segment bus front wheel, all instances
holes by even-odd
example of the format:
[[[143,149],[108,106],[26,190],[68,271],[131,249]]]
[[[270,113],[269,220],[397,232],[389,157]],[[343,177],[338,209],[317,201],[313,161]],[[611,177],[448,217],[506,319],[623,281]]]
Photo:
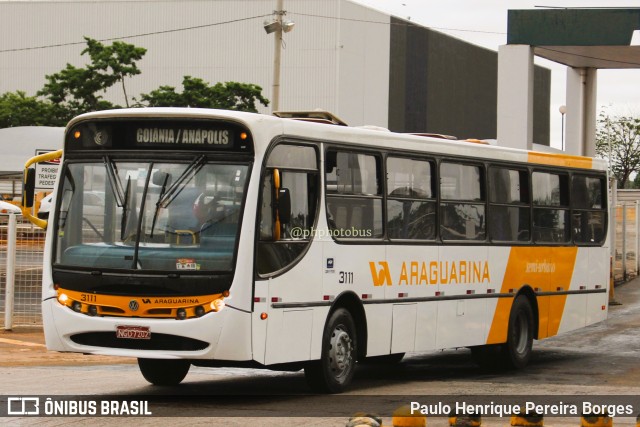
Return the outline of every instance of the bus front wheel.
[[[339,308],[332,313],[327,322],[323,333],[321,359],[317,361],[309,362],[305,368],[305,376],[310,386],[314,391],[321,392],[338,393],[344,391],[351,381],[355,372],[357,349],[357,343],[355,323],[349,311],[343,308]]]
[[[189,361],[178,359],[150,359],[138,358],[138,364],[139,368],[144,378],[153,385],[164,386],[174,386],[179,384],[186,376],[190,367]]]

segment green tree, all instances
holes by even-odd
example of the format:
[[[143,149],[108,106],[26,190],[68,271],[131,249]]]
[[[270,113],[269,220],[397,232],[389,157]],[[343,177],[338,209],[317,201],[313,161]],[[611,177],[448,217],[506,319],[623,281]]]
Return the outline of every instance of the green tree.
[[[110,46],[106,46],[96,40],[85,37],[87,43],[87,47],[81,54],[88,53],[92,61],[88,67],[99,79],[106,88],[110,87],[119,82],[121,83],[126,105],[130,107],[125,84],[125,78],[134,76],[142,73],[137,66],[136,61],[141,60],[146,53],[146,49],[122,42],[118,41],[113,42]]]
[[[46,76],[47,83],[37,94],[45,97],[53,103],[59,105],[63,114],[67,120],[80,113],[120,107],[103,99],[102,93],[117,83],[121,82],[127,106],[128,101],[124,79],[141,73],[135,62],[144,56],[146,49],[122,42],[115,41],[111,46],[106,46],[98,41],[85,36],[87,46],[81,54],[88,54],[91,61],[86,67],[79,68],[67,63],[65,68],[59,72]]]
[[[130,104],[124,80],[142,73],[136,64],[146,53],[146,49],[122,42],[116,41],[107,46],[96,40],[85,37],[87,46],[80,54],[89,56],[90,62],[84,67],[78,67],[68,64],[59,72],[46,76],[46,83],[36,96],[27,96],[25,92],[6,93],[0,96],[0,127],[28,125],[40,125],[63,126],[74,116],[87,112],[121,107],[104,99],[103,94],[107,90],[120,82],[127,108]],[[148,94],[142,94],[140,106],[163,106],[217,108],[257,112],[256,104],[268,105],[269,101],[261,95],[262,87],[252,84],[234,82],[218,83],[211,86],[202,79],[185,76],[183,80],[183,89],[180,94],[172,86],[161,86]]]
[[[183,89],[181,93],[176,92],[176,88],[172,86],[161,86],[157,89],[147,94],[142,94],[140,99],[142,104],[151,107],[186,107],[213,108],[257,112],[256,103],[258,102],[265,106],[269,105],[269,100],[262,96],[262,87],[253,84],[233,82],[217,83],[211,86],[202,79],[189,76],[184,76],[182,84]]]
[[[596,140],[596,153],[601,157],[609,159],[611,170],[618,182],[618,188],[626,188],[631,184],[630,179],[631,174],[638,171],[640,167],[640,119],[628,116],[611,116],[601,113],[597,123]]]
[[[25,92],[21,91],[15,92],[7,92],[0,95],[0,128],[20,126],[63,126],[65,123],[57,118],[59,113],[57,106],[50,102],[41,100],[36,97],[27,96]]]

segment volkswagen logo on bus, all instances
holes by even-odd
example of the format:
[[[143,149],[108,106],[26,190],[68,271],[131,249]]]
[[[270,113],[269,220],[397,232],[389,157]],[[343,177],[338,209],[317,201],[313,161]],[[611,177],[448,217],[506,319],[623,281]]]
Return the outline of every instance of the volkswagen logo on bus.
[[[129,309],[132,311],[137,311],[139,307],[139,302],[138,304],[137,300],[131,300],[129,303]]]

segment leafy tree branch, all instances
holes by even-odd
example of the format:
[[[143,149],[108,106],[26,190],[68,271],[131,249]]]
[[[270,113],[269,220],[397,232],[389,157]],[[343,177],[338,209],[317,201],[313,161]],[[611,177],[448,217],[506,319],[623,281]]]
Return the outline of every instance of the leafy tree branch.
[[[601,157],[609,159],[611,167],[611,171],[618,181],[618,188],[626,188],[634,183],[629,179],[633,173],[637,173],[640,168],[640,119],[628,116],[611,116],[601,113],[598,120],[596,135],[596,153]]]

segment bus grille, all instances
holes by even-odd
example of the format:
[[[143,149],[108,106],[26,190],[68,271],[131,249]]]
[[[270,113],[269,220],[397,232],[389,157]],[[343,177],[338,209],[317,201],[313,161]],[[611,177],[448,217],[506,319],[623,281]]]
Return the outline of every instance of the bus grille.
[[[209,344],[206,342],[190,338],[166,334],[152,333],[150,339],[127,339],[117,338],[115,332],[90,332],[73,335],[70,337],[72,341],[78,344],[95,347],[112,348],[139,350],[156,350],[179,351],[196,351],[206,349]]]

